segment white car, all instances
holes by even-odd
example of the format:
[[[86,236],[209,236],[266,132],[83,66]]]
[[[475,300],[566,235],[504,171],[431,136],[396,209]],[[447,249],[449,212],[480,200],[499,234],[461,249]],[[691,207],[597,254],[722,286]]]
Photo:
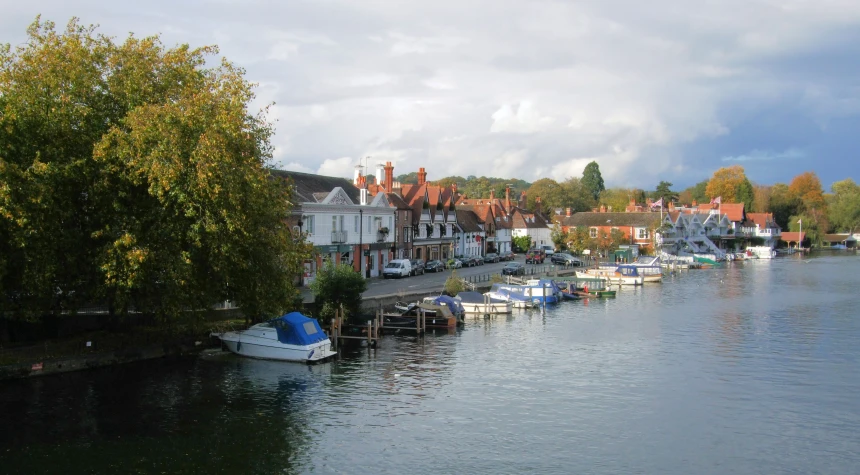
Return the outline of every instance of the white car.
[[[449,259],[446,265],[447,268],[452,269],[462,268],[462,263],[459,259],[455,258],[451,258],[453,259]]]
[[[384,267],[382,272],[383,278],[398,277],[409,277],[412,272],[411,262],[406,259],[397,259],[391,261]]]
[[[544,245],[540,247],[544,250],[544,251],[547,256],[551,256],[555,251],[554,252],[554,247],[550,245]]]

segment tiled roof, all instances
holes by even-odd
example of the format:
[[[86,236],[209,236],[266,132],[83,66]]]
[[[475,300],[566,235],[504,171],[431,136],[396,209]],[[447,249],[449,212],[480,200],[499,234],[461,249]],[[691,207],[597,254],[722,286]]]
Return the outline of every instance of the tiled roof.
[[[780,240],[787,242],[798,242],[802,240],[805,240],[807,232],[800,233],[798,232],[782,232],[780,235]],[[799,238],[802,233],[802,239]]]
[[[539,215],[525,211],[519,208],[515,208],[512,217],[512,227],[516,229],[530,229],[545,228],[549,227],[545,220]]]
[[[473,211],[467,210],[460,210],[456,210],[457,224],[462,228],[464,232],[470,233],[475,232],[481,232],[482,230],[479,225],[477,217]]]
[[[851,234],[847,233],[836,233],[832,234],[825,234],[823,238],[824,241],[833,242],[839,243],[845,241],[856,241]]]
[[[353,184],[350,180],[338,177],[332,177],[320,175],[289,171],[279,170],[272,170],[273,176],[292,179],[295,189],[295,194],[298,202],[311,203],[315,203],[319,202],[327,196],[334,188],[338,187],[342,188],[354,203],[360,203],[360,191]]]
[[[412,208],[397,194],[395,193],[386,193],[386,197],[391,205],[400,210]]]
[[[723,214],[727,215],[728,219],[733,222],[743,222],[745,216],[744,203],[724,203],[720,205],[716,204],[703,204],[698,206],[699,213],[708,212],[713,209],[718,209],[722,215]]]
[[[608,212],[604,213],[596,212],[578,212],[569,216],[563,216],[560,221],[562,225],[566,227],[591,226],[647,227],[655,224],[659,224],[660,214],[651,212],[630,213],[624,212]],[[673,220],[677,219],[677,215]]]
[[[757,225],[761,228],[766,228],[770,226],[775,226],[772,213],[746,213],[747,222],[744,224],[750,223],[750,227]]]

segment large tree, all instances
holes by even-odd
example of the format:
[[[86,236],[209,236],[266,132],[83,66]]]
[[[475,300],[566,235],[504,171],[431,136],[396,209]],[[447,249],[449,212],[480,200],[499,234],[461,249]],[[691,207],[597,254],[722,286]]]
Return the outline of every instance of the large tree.
[[[709,180],[704,180],[695,185],[686,189],[680,193],[678,198],[681,203],[690,204],[693,202],[702,203],[708,200],[706,190]]]
[[[849,178],[832,184],[832,190],[833,194],[829,201],[829,209],[830,223],[835,227],[834,231],[854,233],[860,226],[860,187],[851,179]]]
[[[288,308],[297,293],[291,284],[308,252],[286,224],[291,188],[270,174],[272,129],[263,112],[251,114],[246,106],[254,99],[253,86],[244,79],[242,70],[225,61],[206,64],[217,48],[164,47],[158,37],[130,38],[120,44],[73,19],[64,32],[56,32],[53,23],[37,20],[28,28],[29,41],[13,49],[7,45],[0,52],[0,238],[7,265],[0,264],[0,284],[7,295],[23,296],[11,309],[24,316],[75,308],[83,303],[106,302],[114,315],[128,312],[130,306],[168,318],[185,309],[203,308],[223,299],[237,300],[251,317],[274,315]]]
[[[596,161],[592,161],[584,167],[582,179],[581,181],[586,190],[590,192],[592,197],[595,201],[599,199],[600,193],[605,190],[605,185],[598,165]]]
[[[706,194],[709,199],[713,199],[720,197],[722,203],[732,203],[743,202],[749,210],[752,204],[753,194],[752,185],[747,178],[743,167],[739,165],[733,165],[733,166],[721,168],[715,172],[708,182],[706,189]]]
[[[653,201],[662,200],[663,206],[668,206],[669,202],[674,202],[678,200],[678,193],[677,193],[670,189],[673,185],[672,183],[661,180],[652,196]]]
[[[801,204],[799,198],[792,194],[789,190],[788,184],[778,183],[771,187],[768,202],[768,210],[773,213],[774,221],[784,230],[789,230],[791,217],[799,212]]]

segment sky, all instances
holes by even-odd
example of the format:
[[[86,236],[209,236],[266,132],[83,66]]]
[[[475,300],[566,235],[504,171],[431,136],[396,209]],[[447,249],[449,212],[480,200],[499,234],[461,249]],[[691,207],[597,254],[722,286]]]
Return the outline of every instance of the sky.
[[[219,46],[220,54],[246,70],[246,79],[258,84],[254,111],[271,104],[268,117],[275,123],[274,163],[277,168],[351,178],[356,165],[366,163],[373,174],[378,163],[393,162],[395,176],[426,168],[429,181],[452,175],[524,179],[581,177],[584,165],[596,160],[607,187],[637,187],[652,191],[662,179],[679,190],[706,179],[723,166],[742,165],[753,184],[787,183],[804,171],[815,171],[827,192],[833,182],[847,178],[860,179],[860,60],[860,3],[856,0],[653,0],[649,2],[618,0],[551,1],[529,0],[472,0],[394,1],[364,0],[254,1],[206,0],[130,2],[50,0],[0,1],[0,43],[20,44],[26,41],[26,27],[39,15],[63,28],[72,16],[117,39],[158,34],[165,45]]]

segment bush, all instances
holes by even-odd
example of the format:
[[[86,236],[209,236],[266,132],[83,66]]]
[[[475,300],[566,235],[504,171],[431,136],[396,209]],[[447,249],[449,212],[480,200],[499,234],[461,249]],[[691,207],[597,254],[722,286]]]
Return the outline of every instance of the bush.
[[[355,271],[352,266],[345,264],[336,265],[330,262],[326,262],[322,269],[318,271],[316,279],[311,283],[310,288],[314,294],[317,306],[320,310],[320,323],[328,322],[334,315],[334,311],[342,305],[347,316],[358,315],[362,300],[362,293],[367,289],[367,283],[363,276]]]
[[[445,283],[444,290],[445,293],[450,296],[455,296],[459,293],[465,290],[465,286],[461,278],[457,274],[456,270],[452,270],[451,274]]]

